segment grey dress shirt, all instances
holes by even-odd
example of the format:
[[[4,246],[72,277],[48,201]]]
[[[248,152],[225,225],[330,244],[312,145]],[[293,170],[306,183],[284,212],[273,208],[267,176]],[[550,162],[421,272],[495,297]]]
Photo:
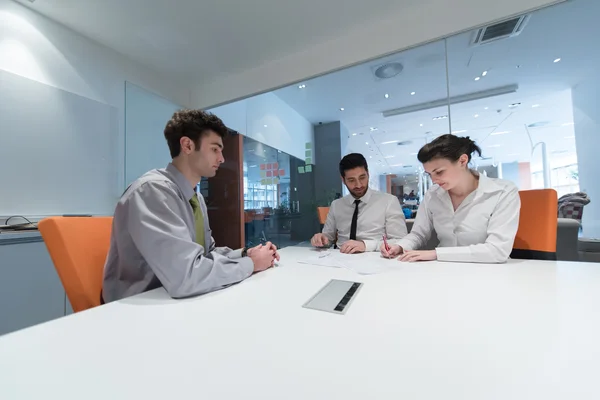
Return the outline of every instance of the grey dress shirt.
[[[210,292],[240,281],[250,276],[254,269],[252,259],[241,256],[241,250],[232,250],[228,248],[216,248],[209,224],[206,205],[202,195],[198,195],[204,218],[205,238],[204,246],[197,243],[193,210],[189,200],[197,194],[187,180],[172,163],[165,168],[150,171],[131,184],[121,198],[115,210],[110,247],[104,270],[103,297],[105,302],[117,300],[163,286],[172,298],[181,298]]]
[[[400,239],[408,234],[404,215],[398,199],[390,194],[368,189],[366,194],[360,199],[357,223],[357,240],[365,242],[365,251],[378,251],[385,233],[390,240]],[[337,234],[337,244],[340,245],[349,240],[352,218],[355,209],[354,198],[351,194],[335,200],[331,205],[322,233],[331,241],[335,240]]]

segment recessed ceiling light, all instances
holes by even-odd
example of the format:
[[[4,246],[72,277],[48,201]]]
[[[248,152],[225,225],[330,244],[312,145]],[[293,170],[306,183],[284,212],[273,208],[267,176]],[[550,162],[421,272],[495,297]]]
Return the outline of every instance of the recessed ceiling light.
[[[409,93],[412,95],[415,95],[417,93],[413,91],[414,92]]]
[[[467,130],[459,130],[455,131],[452,131],[452,134],[455,134],[467,132]]]
[[[561,58],[556,58],[554,61],[554,63],[557,63],[561,61]]]
[[[375,127],[370,127],[370,130],[371,132],[376,131],[379,129]]]
[[[498,131],[500,132],[494,132],[490,134],[492,135],[499,135],[509,133],[512,131]]]
[[[265,124],[264,127],[265,128],[269,127]]]
[[[478,81],[482,78],[478,77],[477,77],[473,80]]]
[[[478,118],[479,116],[480,115],[476,114],[475,113],[474,118]]]
[[[370,159],[372,159],[372,156],[369,156]]]
[[[484,110],[488,110],[490,108],[488,107],[484,107]]]
[[[305,84],[302,84],[298,86],[299,89],[303,89],[307,87],[306,86]]]
[[[367,145],[370,143],[366,142],[364,143]]]
[[[482,76],[485,77],[487,75],[488,71],[483,71]]]
[[[511,108],[515,108],[521,105],[521,104],[522,103],[519,102],[510,104],[509,105],[508,107]]]
[[[389,94],[386,93],[384,96],[386,99],[389,98]]]
[[[423,124],[421,122],[420,127],[423,127]]]
[[[380,143],[383,145],[384,144],[388,144],[397,143],[400,141],[398,140],[394,140],[392,141],[388,141]]]
[[[536,108],[540,107],[540,104],[535,104],[531,106],[533,107],[531,108]]]
[[[409,155],[417,155],[419,153],[412,153]]]
[[[353,132],[352,136],[356,136],[358,134],[354,133]]]
[[[444,116],[440,116],[432,118],[434,120],[438,120],[447,119],[448,117],[448,115],[442,115]]]
[[[404,165],[402,164],[393,164],[395,165],[390,165],[390,167],[400,167]]]
[[[385,156],[387,157],[383,157],[386,159],[395,158],[395,156]]]
[[[342,106],[342,108],[340,108],[340,111],[344,111],[345,110]]]
[[[250,165],[249,168],[255,168],[258,166],[256,165]]]

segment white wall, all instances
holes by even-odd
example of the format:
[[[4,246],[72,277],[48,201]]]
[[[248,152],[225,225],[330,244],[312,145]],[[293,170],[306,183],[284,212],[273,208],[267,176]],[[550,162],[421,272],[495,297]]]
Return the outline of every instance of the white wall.
[[[233,129],[246,136],[301,159],[305,159],[305,146],[307,142],[313,143],[313,127],[308,121],[273,93],[266,93],[248,99],[208,110],[220,117],[229,128]]]
[[[182,108],[182,107],[162,97],[147,91],[127,81],[126,88],[125,142],[125,186],[129,185],[136,179],[151,169],[164,168],[172,159],[164,134],[164,129],[174,112]]]
[[[192,102],[195,106],[204,108],[267,91],[309,78],[396,52],[420,44],[442,38],[477,26],[559,2],[564,0],[505,0],[501,1],[461,0],[454,0],[450,3],[446,0],[425,0],[412,2],[401,13],[390,15],[388,19],[349,28],[342,36],[296,53],[267,63],[262,66],[219,80],[208,81],[197,86],[192,93]]]
[[[119,112],[119,137],[115,139],[119,144],[119,182],[115,183],[115,187],[122,187],[124,183],[124,97],[126,80],[146,88],[176,103],[186,106],[190,106],[190,92],[187,87],[130,60],[124,56],[94,42],[10,0],[0,0],[0,69],[52,86],[117,107]]]

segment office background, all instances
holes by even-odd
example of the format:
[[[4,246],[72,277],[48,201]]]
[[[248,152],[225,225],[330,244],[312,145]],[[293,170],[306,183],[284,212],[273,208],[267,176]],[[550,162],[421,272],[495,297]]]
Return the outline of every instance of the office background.
[[[527,130],[535,143],[546,142],[551,186],[562,192],[585,190],[593,200],[584,210],[582,235],[597,237],[600,197],[593,172],[598,170],[594,149],[598,148],[596,91],[598,58],[593,41],[598,5],[591,0],[576,0],[528,13],[554,1],[505,1],[486,8],[471,0],[461,0],[450,10],[440,0],[363,15],[364,22],[345,32],[326,31],[318,40],[297,41],[287,54],[263,51],[260,57],[238,61],[236,70],[227,63],[207,62],[202,76],[169,72],[164,66],[178,68],[172,57],[143,59],[140,46],[131,52],[89,31],[79,35],[77,23],[63,19],[48,1],[31,4],[0,0],[0,146],[7,155],[0,158],[3,186],[0,216],[23,215],[35,219],[47,215],[69,213],[112,214],[114,205],[127,184],[148,169],[164,167],[169,155],[161,133],[172,112],[181,107],[203,107],[215,112],[237,135],[231,138],[227,163],[213,182],[203,182],[211,216],[227,215],[232,221],[223,232],[215,232],[220,244],[236,246],[268,239],[285,246],[307,240],[318,228],[315,206],[326,205],[339,193],[344,194],[336,166],[341,156],[354,150],[367,155],[371,171],[371,188],[402,194],[426,186],[413,153],[430,138],[449,132],[470,136],[484,145],[484,159],[475,160],[474,167],[515,182],[523,189],[544,186],[539,146],[531,153]],[[70,310],[42,242],[32,237],[16,240],[0,239],[0,296],[1,333],[61,316]],[[471,43],[476,26],[489,26],[492,21],[530,14],[520,33],[479,47]],[[389,63],[400,63],[402,71],[386,80],[376,77],[374,70]],[[517,84],[517,91],[485,97],[490,91]],[[396,117],[383,117],[381,112],[401,109]],[[476,94],[471,101],[455,102],[457,98]],[[61,21],[55,22],[36,11]]]

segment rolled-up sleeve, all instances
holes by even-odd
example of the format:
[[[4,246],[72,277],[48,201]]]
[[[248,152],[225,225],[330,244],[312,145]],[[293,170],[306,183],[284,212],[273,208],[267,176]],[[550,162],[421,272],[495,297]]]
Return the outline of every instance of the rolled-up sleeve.
[[[139,251],[170,296],[174,298],[179,298],[197,295],[213,291],[234,283],[240,282],[251,275],[253,271],[253,261],[249,258],[237,258],[238,254],[234,251],[211,251],[204,255],[204,247],[193,241],[185,221],[181,216],[184,212],[181,207],[177,192],[165,182],[146,182],[128,198],[126,205],[128,229],[135,244]]]
[[[438,261],[460,262],[491,263],[502,263],[507,261],[511,253],[518,228],[520,211],[520,199],[517,187],[513,185],[506,192],[502,194],[489,220],[487,232],[487,238],[484,243],[466,246],[456,247],[441,247],[436,249]]]

